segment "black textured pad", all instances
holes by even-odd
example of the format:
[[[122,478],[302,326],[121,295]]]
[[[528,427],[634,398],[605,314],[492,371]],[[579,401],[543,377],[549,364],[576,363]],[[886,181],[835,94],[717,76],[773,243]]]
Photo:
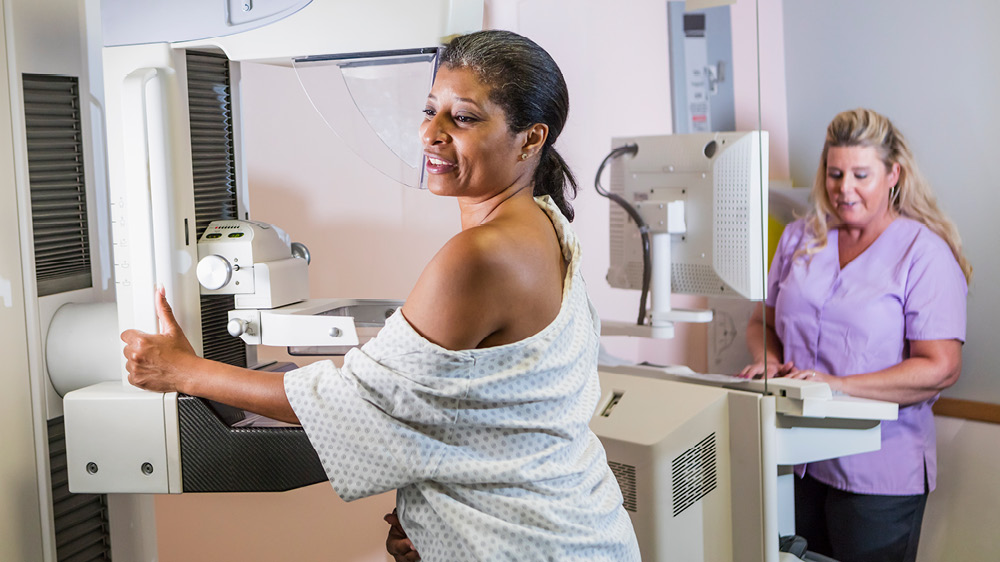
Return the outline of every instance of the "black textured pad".
[[[303,429],[299,427],[229,427],[203,399],[181,394],[178,398],[180,433],[182,492],[262,492],[284,491],[328,480],[325,472]]]

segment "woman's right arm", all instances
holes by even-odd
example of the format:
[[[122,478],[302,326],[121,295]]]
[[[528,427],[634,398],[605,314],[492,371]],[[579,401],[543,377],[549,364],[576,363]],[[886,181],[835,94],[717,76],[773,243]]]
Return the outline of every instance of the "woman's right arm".
[[[769,378],[786,375],[795,367],[791,362],[783,364],[781,362],[783,355],[782,345],[774,329],[775,319],[774,308],[766,306],[762,303],[758,303],[747,325],[747,345],[755,362],[745,367],[740,373],[742,377],[759,377],[765,375]]]
[[[179,392],[220,402],[285,422],[299,423],[284,392],[283,374],[250,370],[198,357],[174,317],[163,290],[158,289],[155,299],[160,334],[150,334],[135,330],[126,330],[120,337],[126,344],[123,352],[127,361],[126,368],[129,373],[129,381],[135,386],[156,392]]]

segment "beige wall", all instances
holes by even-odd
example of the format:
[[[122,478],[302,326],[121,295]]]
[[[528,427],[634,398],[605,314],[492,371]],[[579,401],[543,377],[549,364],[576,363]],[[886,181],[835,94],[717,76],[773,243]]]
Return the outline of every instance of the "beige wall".
[[[936,420],[938,451],[938,489],[930,495],[923,523],[918,562],[932,562],[950,560],[966,562],[995,562],[1000,556],[1000,534],[996,533],[1000,525],[1000,487],[997,483],[997,468],[1000,464],[1000,425],[938,416]]]
[[[329,484],[320,484],[284,493],[236,494],[190,494],[157,497],[156,508],[159,562],[219,562],[223,561],[266,562],[290,561],[301,562],[383,562],[389,559],[385,552],[384,543],[388,527],[381,519],[394,506],[394,494],[385,494],[347,504],[339,499]]]

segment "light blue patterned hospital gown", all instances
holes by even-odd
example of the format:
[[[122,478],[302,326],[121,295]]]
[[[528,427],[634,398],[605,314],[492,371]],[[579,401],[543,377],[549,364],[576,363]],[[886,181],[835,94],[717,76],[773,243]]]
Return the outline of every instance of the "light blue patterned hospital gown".
[[[597,366],[599,319],[588,298],[580,270],[580,247],[568,223],[548,197],[535,199],[553,221],[569,265],[560,313],[542,332],[521,341],[487,349],[449,351],[419,336],[397,310],[376,338],[348,354],[340,370],[326,360],[286,374],[285,390],[337,493],[347,501],[395,489],[401,524],[425,562],[519,560],[638,561],[640,551],[616,481],[609,469],[603,447],[587,426],[600,396]]]

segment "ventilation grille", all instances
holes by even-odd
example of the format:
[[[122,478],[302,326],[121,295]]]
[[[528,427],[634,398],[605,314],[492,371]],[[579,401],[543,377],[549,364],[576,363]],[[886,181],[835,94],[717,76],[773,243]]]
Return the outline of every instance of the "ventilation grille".
[[[24,94],[25,119],[37,289],[39,296],[92,287],[91,262],[88,231],[78,79],[73,77],[23,74],[22,79]]]
[[[641,289],[642,271],[642,242],[635,223],[631,221],[626,211],[619,205],[609,200],[609,270],[606,278],[611,287],[627,289]],[[624,197],[625,189],[625,167],[617,158],[611,161],[609,176],[609,184],[610,192]]]
[[[623,498],[623,505],[626,510],[633,512],[638,512],[637,500],[636,477],[636,468],[631,465],[609,461],[609,465],[620,487]]]
[[[712,266],[706,264],[688,263],[673,263],[671,269],[671,282],[674,292],[681,293],[689,293],[710,296],[733,296],[733,292],[719,277]]]
[[[752,283],[751,268],[747,262],[751,247],[751,240],[760,233],[754,231],[760,228],[750,215],[750,207],[762,204],[751,199],[753,179],[747,177],[745,170],[754,169],[755,151],[750,138],[745,138],[731,146],[718,158],[713,167],[713,223],[714,227],[713,248],[714,267],[738,290],[747,291]],[[753,256],[760,260],[765,259],[760,256]]]
[[[196,222],[195,240],[199,239],[212,220],[238,219],[236,191],[235,156],[232,105],[230,83],[229,60],[224,56],[211,53],[188,51],[186,55]],[[229,310],[235,308],[235,297],[230,295],[202,295],[201,300],[203,354],[205,358],[243,367],[247,364],[246,345],[241,339],[230,336],[226,328]]]
[[[110,533],[106,495],[76,494],[69,492],[68,483],[64,425],[62,416],[48,421],[48,431],[51,479],[57,558],[57,562],[94,562],[111,560]]]
[[[229,66],[229,60],[224,56],[211,53],[187,51],[188,96],[190,119],[197,239],[212,220],[237,219],[237,209],[234,136]]]
[[[675,458],[672,463],[673,517],[677,516],[716,488],[717,484],[716,454],[715,433],[712,433],[696,445]]]
[[[203,342],[203,354],[205,358],[242,367],[247,367],[246,354],[246,346],[242,339],[229,335],[226,325],[228,321],[228,311],[235,308],[235,297],[231,295],[201,295],[201,306]]]

